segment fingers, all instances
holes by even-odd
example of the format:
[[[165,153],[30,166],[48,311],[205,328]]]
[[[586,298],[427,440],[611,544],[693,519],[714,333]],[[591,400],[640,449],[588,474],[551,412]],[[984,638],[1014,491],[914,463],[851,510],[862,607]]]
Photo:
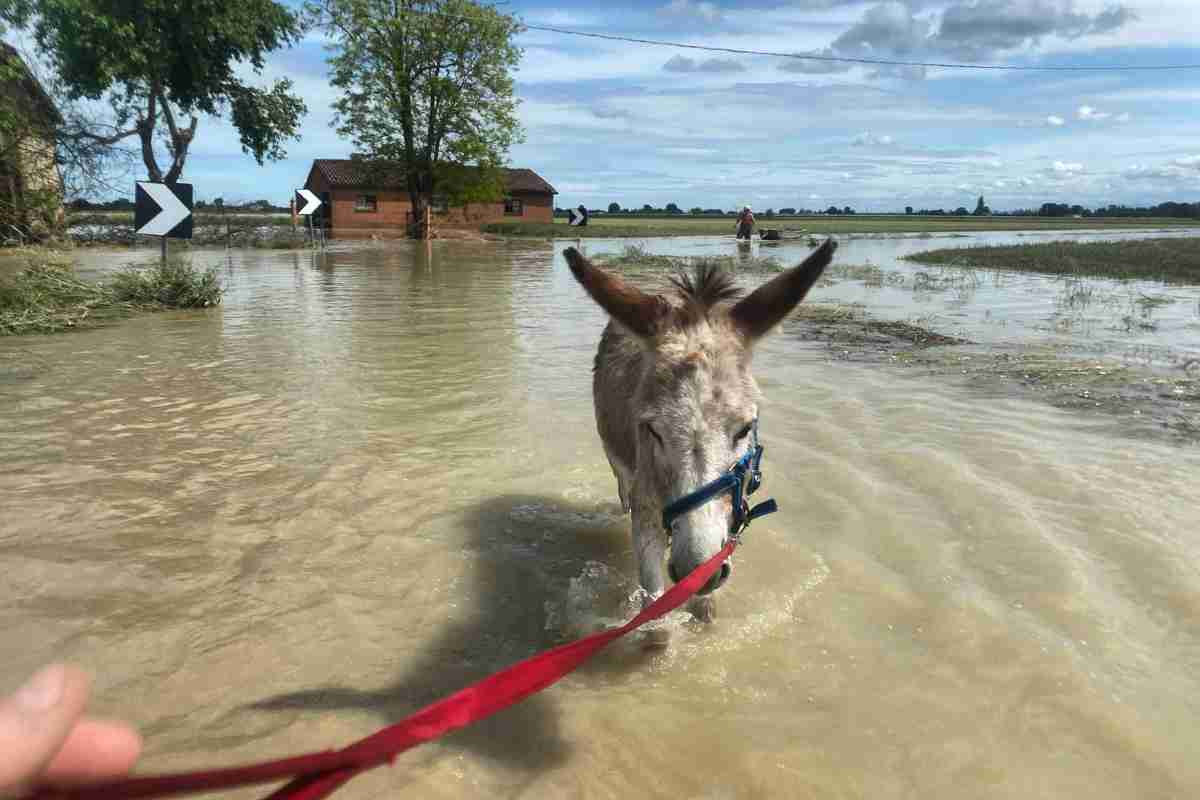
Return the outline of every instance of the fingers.
[[[26,789],[44,783],[61,784],[94,781],[121,776],[130,770],[141,749],[141,738],[128,726],[118,723],[81,718],[88,694],[89,681],[85,673],[74,667],[59,664],[43,668],[11,696],[0,700],[0,797],[17,796]]]
[[[67,739],[81,714],[87,698],[89,682],[87,676],[78,669],[55,663],[42,669],[12,695],[0,701],[0,754],[0,792],[11,791],[34,781],[51,761]]]
[[[51,761],[40,781],[50,784],[88,783],[122,776],[131,770],[141,750],[141,738],[132,728],[122,723],[84,718],[75,727],[68,736],[62,748]]]

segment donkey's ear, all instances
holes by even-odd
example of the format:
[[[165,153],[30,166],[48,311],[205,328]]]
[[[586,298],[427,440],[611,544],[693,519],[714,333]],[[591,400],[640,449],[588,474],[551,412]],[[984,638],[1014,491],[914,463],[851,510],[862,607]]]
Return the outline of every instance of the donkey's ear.
[[[635,287],[629,285],[619,277],[608,273],[597,267],[574,248],[569,248],[563,253],[574,276],[589,294],[611,317],[637,335],[647,337],[655,335],[670,313],[670,306],[662,297],[645,293]]]
[[[838,244],[833,240],[829,238],[800,264],[780,274],[737,303],[730,311],[730,317],[739,331],[746,337],[752,340],[761,337],[777,324],[800,303],[831,261]]]

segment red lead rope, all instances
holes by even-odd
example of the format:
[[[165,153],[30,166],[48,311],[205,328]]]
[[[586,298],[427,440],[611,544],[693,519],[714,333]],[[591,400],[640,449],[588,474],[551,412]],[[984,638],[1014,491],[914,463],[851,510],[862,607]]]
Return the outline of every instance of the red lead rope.
[[[325,797],[359,773],[391,761],[406,750],[490,716],[551,685],[581,665],[606,645],[679,607],[702,588],[738,545],[733,537],[722,550],[683,579],[626,624],[538,654],[479,681],[342,750],[320,752],[246,766],[207,771],[135,778],[71,788],[43,787],[30,800],[128,800],[206,792],[291,778],[290,782],[270,795],[266,800],[314,800]]]

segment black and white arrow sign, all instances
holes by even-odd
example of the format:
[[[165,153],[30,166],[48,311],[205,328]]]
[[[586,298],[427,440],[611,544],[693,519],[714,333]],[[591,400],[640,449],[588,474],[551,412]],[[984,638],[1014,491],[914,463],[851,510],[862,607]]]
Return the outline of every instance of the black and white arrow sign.
[[[296,189],[296,199],[297,215],[306,216],[313,214],[321,205],[321,201],[317,195],[308,189]]]
[[[135,232],[140,235],[160,236],[172,238],[191,239],[193,231],[192,209],[193,205],[193,188],[191,184],[170,184],[138,181],[135,187]]]
[[[586,226],[588,221],[588,214],[586,208],[582,205],[577,209],[568,209],[569,221],[569,226]]]

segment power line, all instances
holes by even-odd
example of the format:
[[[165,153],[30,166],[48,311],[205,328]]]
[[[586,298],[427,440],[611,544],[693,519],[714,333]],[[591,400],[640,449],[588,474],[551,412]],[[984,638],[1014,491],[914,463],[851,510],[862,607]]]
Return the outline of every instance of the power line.
[[[764,56],[799,60],[881,66],[894,66],[993,71],[1056,71],[1061,72],[1112,71],[1156,71],[1200,69],[1200,63],[1143,65],[1113,64],[1089,65],[1027,65],[958,63],[855,57],[720,47],[577,30],[554,26],[530,24],[513,17],[524,29],[566,35],[663,47],[742,55]],[[472,20],[478,17],[451,13],[410,9],[402,13]]]
[[[522,28],[568,35],[657,46],[743,55],[765,56],[815,61],[872,65],[922,67],[957,69],[1009,71],[1124,71],[1147,70],[1181,70],[1200,69],[1200,64],[1134,65],[1050,65],[1046,66],[993,64],[950,63],[867,58],[718,47],[575,30],[550,26],[534,25],[522,22]]]

